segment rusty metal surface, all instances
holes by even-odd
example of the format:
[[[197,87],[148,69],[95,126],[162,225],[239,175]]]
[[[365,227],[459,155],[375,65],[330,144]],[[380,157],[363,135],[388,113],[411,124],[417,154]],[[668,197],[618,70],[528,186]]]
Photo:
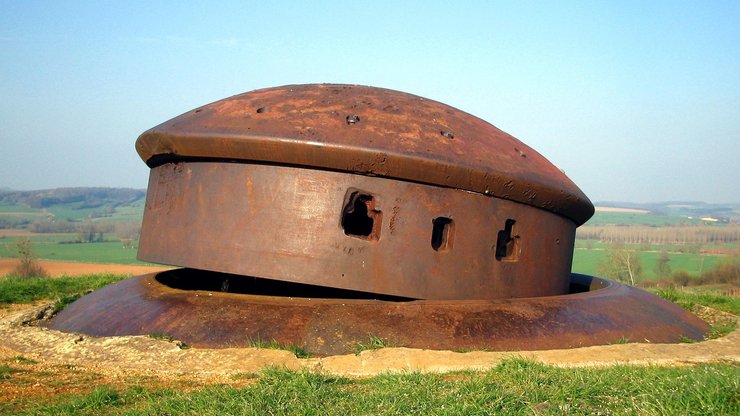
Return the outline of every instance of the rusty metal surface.
[[[386,89],[349,85],[293,85],[254,91],[231,97],[193,110],[157,126],[141,135],[135,144],[139,155],[152,166],[160,163],[159,156],[190,157],[261,162],[319,168],[392,178],[465,190],[526,204],[565,216],[580,225],[594,213],[592,204],[576,185],[541,155],[517,139],[480,119],[449,106],[416,96]]]
[[[186,267],[419,299],[493,299],[557,295],[567,293],[576,225],[568,219],[527,205],[470,192],[388,179],[301,168],[236,163],[184,162],[166,164],[152,168],[138,254],[140,260]],[[366,228],[352,229],[348,220],[354,215],[364,219]]]
[[[589,346],[619,341],[678,342],[683,337],[701,339],[709,326],[679,307],[640,290],[595,278],[570,273],[576,227],[593,215],[593,205],[563,173],[531,148],[482,120],[448,106],[416,96],[377,88],[341,85],[299,85],[260,90],[232,97],[188,112],[142,134],[135,145],[140,156],[152,167],[137,258],[186,268],[128,279],[87,295],[63,310],[50,324],[53,329],[103,336],[163,333],[195,347],[236,347],[259,339],[299,345],[318,355],[346,353],[373,335],[397,346],[437,349],[527,350]]]
[[[98,336],[166,334],[195,347],[227,347],[248,346],[251,340],[274,340],[282,344],[300,345],[318,356],[351,352],[358,342],[367,342],[369,334],[382,338],[392,345],[416,348],[441,349],[535,350],[609,344],[623,339],[656,343],[679,342],[682,336],[700,340],[708,330],[707,324],[673,304],[641,290],[620,284],[580,275],[572,275],[572,285],[589,291],[559,296],[491,301],[416,301],[400,302],[359,299],[332,299],[261,296],[218,292],[218,284],[211,290],[182,290],[163,285],[151,274],[128,279],[87,295],[70,305],[51,321],[50,328]],[[175,270],[161,274],[177,281],[177,275],[201,274],[206,272]],[[195,281],[213,281],[213,279],[200,279],[195,276]]]

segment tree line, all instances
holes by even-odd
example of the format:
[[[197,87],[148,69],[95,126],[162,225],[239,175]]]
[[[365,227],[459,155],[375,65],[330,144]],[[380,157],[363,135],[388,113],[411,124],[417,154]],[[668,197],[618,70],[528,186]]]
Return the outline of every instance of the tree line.
[[[740,240],[740,225],[733,224],[725,226],[697,225],[691,226],[678,226],[656,227],[632,225],[628,226],[582,226],[577,229],[576,234],[577,239],[602,241],[608,243],[635,244],[676,245],[728,244],[738,244]]]
[[[29,225],[28,230],[34,233],[77,233],[77,242],[86,243],[105,241],[105,234],[112,233],[126,245],[127,241],[130,244],[139,238],[141,227],[139,222],[129,222],[117,223],[102,221],[92,221],[76,222],[63,220],[57,221],[36,220]]]

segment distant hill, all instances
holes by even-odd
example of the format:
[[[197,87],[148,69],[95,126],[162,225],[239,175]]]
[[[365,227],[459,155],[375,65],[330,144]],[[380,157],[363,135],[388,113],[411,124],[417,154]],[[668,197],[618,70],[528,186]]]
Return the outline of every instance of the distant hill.
[[[115,206],[129,204],[145,197],[147,190],[142,190],[123,188],[96,188],[78,187],[76,188],[59,188],[46,190],[26,191],[0,191],[0,202],[9,205],[23,205],[37,209],[48,208],[54,205],[63,204],[76,204],[79,209],[95,208],[110,205]]]
[[[39,220],[79,222],[94,219],[103,219],[116,222],[140,222],[143,215],[146,190],[142,189],[89,187],[76,187],[29,191],[0,189],[0,228],[25,228],[30,224]],[[655,226],[682,224],[701,224],[707,218],[716,219],[718,223],[740,223],[740,203],[715,204],[696,201],[672,201],[653,203],[642,203],[611,201],[598,201],[593,204],[600,208],[586,225],[620,225],[639,224]]]
[[[144,206],[146,191],[141,189],[115,188],[93,188],[80,187],[76,188],[60,188],[44,190],[26,191],[0,191],[0,228],[28,228],[32,223],[38,228],[42,225],[57,224],[61,221],[76,223],[81,221],[103,219],[115,222],[141,222]]]
[[[597,213],[589,223],[593,225],[601,223],[614,223],[614,220],[625,220],[621,223],[644,223],[650,225],[665,225],[682,222],[686,223],[701,222],[705,219],[710,219],[722,223],[740,222],[740,203],[729,203],[723,204],[707,203],[699,201],[672,201],[653,203],[641,203],[606,201],[599,201],[594,203],[597,208]]]

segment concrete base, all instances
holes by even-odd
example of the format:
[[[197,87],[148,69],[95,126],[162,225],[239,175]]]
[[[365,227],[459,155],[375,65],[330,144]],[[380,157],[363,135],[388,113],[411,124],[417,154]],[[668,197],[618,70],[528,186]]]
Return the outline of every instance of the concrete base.
[[[206,348],[246,347],[260,340],[300,346],[315,355],[336,355],[353,351],[373,337],[381,339],[389,346],[443,350],[474,350],[507,351],[573,348],[622,342],[676,343],[686,338],[701,340],[710,327],[706,323],[677,306],[642,290],[594,277],[572,274],[569,295],[490,301],[431,301],[375,300],[360,292],[322,292],[321,288],[221,274],[222,279],[215,279],[213,273],[186,269],[176,270],[134,277],[93,292],[70,305],[49,322],[48,327],[56,330],[102,336],[165,334],[195,347]],[[241,293],[222,292],[224,279],[229,290],[238,289]],[[202,282],[209,282],[213,287],[197,287]]]

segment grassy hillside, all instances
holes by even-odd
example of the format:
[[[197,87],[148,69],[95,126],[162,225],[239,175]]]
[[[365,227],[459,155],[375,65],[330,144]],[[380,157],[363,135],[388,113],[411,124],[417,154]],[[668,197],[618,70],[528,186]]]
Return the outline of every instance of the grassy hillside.
[[[36,221],[55,223],[65,221],[74,223],[93,220],[98,221],[103,220],[114,222],[141,221],[145,199],[146,191],[142,190],[113,188],[60,188],[49,190],[0,192],[0,228],[27,228]]]
[[[138,234],[143,215],[146,191],[131,189],[101,188],[62,188],[42,191],[0,191],[0,257],[15,257],[17,238],[30,238],[35,253],[40,259],[102,263],[140,264],[135,258]]]
[[[17,234],[3,232],[2,228],[19,228],[43,234],[32,234],[30,238],[37,255],[42,259],[106,263],[137,264],[135,247],[144,208],[146,191],[142,190],[102,188],[64,188],[52,190],[17,192],[0,191],[0,257],[14,257]],[[684,270],[696,276],[739,254],[740,227],[732,223],[703,221],[699,218],[713,215],[725,219],[731,218],[739,207],[731,204],[722,205],[691,202],[656,204],[596,203],[610,207],[605,211],[597,211],[592,219],[579,229],[574,256],[573,270],[580,273],[596,274],[597,265],[602,261],[610,244],[620,242],[639,253],[643,271],[642,279],[655,279],[655,265],[662,250],[668,252],[670,270]],[[100,225],[95,242],[73,244],[81,240],[80,229],[91,224]],[[124,239],[133,242],[124,247]],[[629,209],[620,211],[619,206]]]

